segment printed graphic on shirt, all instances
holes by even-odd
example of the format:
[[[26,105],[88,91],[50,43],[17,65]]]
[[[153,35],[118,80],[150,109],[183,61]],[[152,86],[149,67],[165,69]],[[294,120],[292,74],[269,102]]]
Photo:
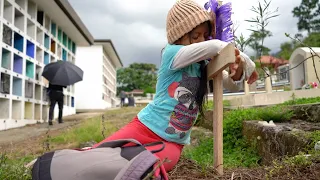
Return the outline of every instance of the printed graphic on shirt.
[[[171,97],[176,99],[179,103],[175,106],[173,111],[170,117],[169,125],[165,131],[168,134],[179,134],[181,140],[185,136],[187,131],[191,128],[197,116],[198,111],[198,107],[195,100],[196,95],[200,82],[199,77],[190,77],[187,73],[183,73],[181,82],[173,82],[168,88],[168,92]]]

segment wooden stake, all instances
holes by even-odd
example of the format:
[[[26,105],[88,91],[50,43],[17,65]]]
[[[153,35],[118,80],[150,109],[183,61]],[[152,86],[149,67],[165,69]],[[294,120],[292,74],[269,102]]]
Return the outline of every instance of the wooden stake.
[[[213,79],[214,85],[213,93],[214,93],[213,99],[214,103],[213,118],[214,116],[213,122],[213,126],[214,146],[214,167],[217,171],[219,175],[223,175],[223,83],[222,85],[223,79],[222,72],[221,72]]]
[[[223,80],[222,71],[231,64],[235,62],[235,48],[233,44],[229,44],[213,59],[210,62],[207,66],[208,80],[213,79],[214,83],[213,92],[214,94],[213,99],[214,103],[213,116],[213,124],[214,146],[214,167],[219,175],[223,175]]]

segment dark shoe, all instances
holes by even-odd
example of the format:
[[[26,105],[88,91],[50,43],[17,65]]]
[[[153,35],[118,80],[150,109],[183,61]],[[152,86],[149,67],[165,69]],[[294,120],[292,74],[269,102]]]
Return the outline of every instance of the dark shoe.
[[[60,125],[62,123],[64,122],[61,120],[58,121]]]
[[[49,121],[49,125],[53,125],[52,121]]]

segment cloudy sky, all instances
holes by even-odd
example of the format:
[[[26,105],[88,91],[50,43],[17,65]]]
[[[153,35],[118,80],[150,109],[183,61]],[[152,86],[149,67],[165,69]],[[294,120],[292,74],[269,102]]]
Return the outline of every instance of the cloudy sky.
[[[138,62],[153,63],[159,65],[160,61],[161,50],[167,42],[165,28],[167,13],[176,0],[69,0],[69,1],[94,37],[97,38],[111,39],[115,46],[125,67],[134,62]],[[271,4],[271,9],[276,9],[278,6],[280,16],[272,20],[268,28],[274,35],[266,40],[265,45],[270,48],[274,52],[278,51],[281,43],[289,39],[284,36],[284,32],[292,34],[298,33],[296,28],[297,19],[293,17],[291,12],[294,7],[299,5],[302,0],[274,0]],[[223,2],[232,2],[234,15],[233,20],[239,27],[237,31],[237,35],[241,33],[247,38],[251,32],[247,30],[251,25],[243,20],[249,19],[255,15],[249,10],[258,4],[258,0],[226,0]],[[196,0],[199,4],[203,5],[207,0]],[[252,50],[248,49],[245,53],[251,54]]]

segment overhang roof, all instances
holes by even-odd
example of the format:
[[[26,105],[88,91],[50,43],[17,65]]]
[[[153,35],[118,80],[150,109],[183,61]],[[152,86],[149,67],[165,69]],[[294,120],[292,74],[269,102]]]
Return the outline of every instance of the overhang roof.
[[[96,39],[95,41],[94,39],[94,44],[98,45],[102,45],[103,47],[103,48],[110,58],[111,62],[115,65],[116,68],[120,68],[123,67],[123,64],[114,46],[112,42],[112,40],[108,39]]]
[[[38,5],[38,9],[42,10],[49,16],[52,21],[56,23],[58,27],[59,27],[79,46],[85,46],[92,45],[94,41],[93,37],[82,21],[78,15],[67,0],[34,0],[34,2]]]

